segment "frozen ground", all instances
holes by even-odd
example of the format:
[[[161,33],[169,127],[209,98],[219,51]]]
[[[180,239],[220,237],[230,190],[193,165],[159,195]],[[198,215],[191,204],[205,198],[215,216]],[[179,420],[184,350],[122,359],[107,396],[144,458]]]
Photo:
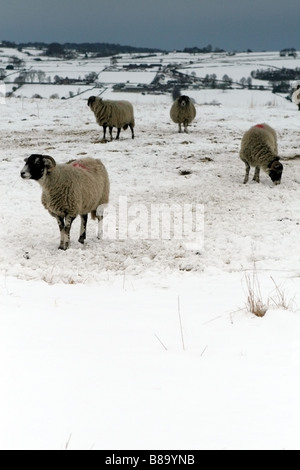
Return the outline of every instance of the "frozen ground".
[[[1,126],[1,184],[0,377],[0,448],[5,449],[63,449],[68,441],[71,449],[298,449],[300,430],[300,368],[299,314],[300,263],[299,160],[289,158],[299,155],[299,113],[293,104],[270,93],[245,90],[231,92],[211,91],[191,92],[197,103],[198,116],[187,135],[179,135],[169,118],[170,97],[129,95],[136,109],[136,139],[132,142],[129,132],[122,132],[120,142],[100,143],[101,132],[84,100],[48,100],[10,99],[0,106]],[[87,244],[83,247],[78,244],[79,221],[75,222],[71,232],[72,246],[67,252],[58,252],[59,235],[56,223],[40,204],[40,186],[34,182],[21,180],[19,174],[24,159],[32,153],[45,153],[61,162],[84,155],[100,157],[107,167],[111,181],[111,204],[117,209],[121,198],[127,198],[128,210],[136,212],[138,203],[149,215],[152,204],[191,204],[204,206],[204,247],[190,251],[182,240],[114,239],[96,240],[93,222],[89,222]],[[238,156],[240,141],[244,131],[257,122],[267,122],[277,130],[280,154],[285,161],[282,185],[275,187],[264,173],[259,184],[243,185],[244,167]],[[246,273],[252,272],[255,263],[263,297],[271,305],[264,318],[258,318],[246,311]],[[275,283],[286,296],[286,310],[277,298]],[[115,99],[125,96],[106,93]]]

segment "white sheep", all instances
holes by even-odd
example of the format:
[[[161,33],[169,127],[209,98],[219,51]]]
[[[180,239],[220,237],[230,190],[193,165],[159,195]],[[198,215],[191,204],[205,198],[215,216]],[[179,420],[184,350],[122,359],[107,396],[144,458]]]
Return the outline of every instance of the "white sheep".
[[[250,166],[255,167],[255,172],[253,180],[259,184],[260,180],[259,176],[261,167],[269,176],[275,185],[280,184],[283,170],[283,166],[279,161],[280,159],[277,155],[278,151],[277,142],[277,136],[275,130],[268,125],[264,123],[263,124],[259,124],[252,127],[245,133],[242,139],[240,153],[239,155],[241,160],[245,163],[246,169],[246,173],[244,181],[245,185],[249,179]]]
[[[70,232],[73,221],[79,214],[81,217],[81,222],[79,242],[83,244],[86,238],[86,231],[88,215],[90,212],[92,219],[98,219],[98,238],[101,238],[104,205],[108,203],[109,197],[109,178],[106,169],[100,159],[86,158],[71,161],[65,164],[57,164],[53,158],[48,156],[34,154],[25,160],[25,165],[21,171],[21,177],[24,179],[31,179],[39,182],[42,188],[42,203],[52,216],[56,218],[60,231],[60,242],[59,249],[64,250],[68,250],[70,243]]]
[[[170,116],[173,122],[178,124],[179,128],[179,133],[183,132],[182,131],[182,124],[184,127],[184,132],[188,134],[188,128],[187,130],[188,125],[192,123],[196,116],[196,109],[191,99],[187,96],[183,95],[176,99],[173,104],[170,111]]]
[[[118,140],[120,135],[121,129],[125,130],[130,127],[132,135],[132,139],[134,139],[134,132],[135,122],[133,105],[128,101],[124,101],[104,100],[99,97],[91,96],[88,100],[88,105],[93,112],[99,125],[103,127],[103,140],[105,140],[107,126],[109,129],[111,141],[113,140],[112,131],[115,126],[117,129],[117,133],[116,140]]]

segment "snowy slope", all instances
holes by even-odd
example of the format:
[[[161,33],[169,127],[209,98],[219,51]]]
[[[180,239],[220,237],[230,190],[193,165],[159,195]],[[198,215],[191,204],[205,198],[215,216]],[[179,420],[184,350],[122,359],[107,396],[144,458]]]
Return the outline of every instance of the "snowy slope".
[[[1,125],[1,177],[0,377],[0,449],[63,449],[68,441],[71,449],[299,449],[300,332],[300,263],[299,160],[290,158],[299,155],[299,113],[293,104],[268,92],[204,90],[189,92],[196,102],[198,115],[188,135],[180,135],[168,116],[172,98],[165,96],[120,95],[107,91],[106,97],[130,99],[136,108],[136,139],[132,142],[129,132],[122,132],[120,142],[100,143],[102,133],[84,99],[58,100],[7,99],[0,107]],[[111,205],[116,209],[126,197],[129,215],[141,208],[149,216],[153,204],[193,204],[204,208],[204,247],[198,250],[187,249],[184,240],[138,239],[96,239],[94,221],[89,221],[87,242],[83,248],[78,242],[79,220],[75,221],[71,234],[72,247],[66,252],[58,252],[59,235],[57,225],[40,203],[40,187],[35,181],[22,181],[19,175],[24,159],[32,153],[44,153],[52,156],[59,162],[85,155],[101,158],[107,167],[111,181]],[[282,185],[275,187],[263,173],[260,184],[243,185],[244,166],[237,156],[243,131],[258,122],[267,122],[278,131],[279,154],[285,159]],[[255,263],[263,298],[271,303],[265,318],[258,318],[247,311],[246,273],[252,272]],[[286,297],[286,310],[276,295],[276,284]]]

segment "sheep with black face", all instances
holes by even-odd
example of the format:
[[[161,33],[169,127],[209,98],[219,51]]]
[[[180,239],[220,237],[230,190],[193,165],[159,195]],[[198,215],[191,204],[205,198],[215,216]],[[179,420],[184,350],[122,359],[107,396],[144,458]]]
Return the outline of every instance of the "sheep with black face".
[[[186,95],[182,95],[175,100],[171,108],[170,113],[171,118],[174,123],[178,124],[178,130],[180,134],[182,131],[182,125],[183,125],[185,133],[188,133],[188,126],[192,123],[196,116],[196,110],[195,106],[190,98]]]
[[[71,161],[65,164],[57,164],[52,157],[43,155],[34,154],[25,160],[25,165],[21,171],[21,177],[24,179],[31,179],[36,181],[42,186],[42,203],[52,216],[55,217],[58,223],[60,232],[60,242],[59,249],[64,250],[68,250],[70,243],[70,232],[73,221],[79,214],[81,218],[81,222],[79,242],[83,244],[86,238],[86,231],[88,215],[90,212],[92,219],[98,219],[98,238],[101,238],[104,205],[108,203],[109,197],[109,179],[107,171],[100,159],[86,158]]]
[[[243,135],[239,157],[245,163],[246,169],[244,184],[245,184],[249,181],[250,166],[255,167],[255,172],[253,180],[259,183],[260,181],[260,169],[263,169],[269,176],[275,185],[280,184],[283,170],[283,166],[280,162],[280,157],[278,156],[277,135],[274,129],[267,124],[263,123],[252,127]]]
[[[114,100],[104,100],[100,97],[92,96],[88,98],[88,106],[94,114],[98,124],[103,127],[103,140],[105,140],[107,127],[109,128],[111,142],[113,138],[112,132],[114,127],[117,128],[117,133],[116,140],[119,140],[121,129],[125,130],[129,127],[131,129],[132,139],[134,139],[134,132],[135,122],[133,105],[129,101],[123,100],[118,101]]]

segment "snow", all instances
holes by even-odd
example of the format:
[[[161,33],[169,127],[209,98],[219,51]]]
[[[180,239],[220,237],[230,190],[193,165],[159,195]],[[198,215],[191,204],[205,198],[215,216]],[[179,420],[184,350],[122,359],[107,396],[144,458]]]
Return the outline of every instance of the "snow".
[[[224,92],[217,90],[187,91],[195,99],[198,113],[188,135],[177,133],[177,126],[170,121],[171,96],[117,94],[108,89],[104,97],[132,100],[136,116],[136,139],[132,142],[129,131],[122,131],[120,142],[100,143],[102,131],[97,125],[84,96],[71,100],[6,99],[0,106],[1,126],[1,164],[0,333],[0,449],[7,449],[137,449],[299,449],[300,335],[300,263],[299,160],[291,158],[299,154],[299,112],[294,104],[267,91],[236,90]],[[154,204],[204,207],[204,247],[196,250],[189,249],[185,239],[151,239],[134,237],[97,240],[95,223],[89,220],[86,246],[78,244],[79,220],[75,220],[71,233],[71,248],[65,252],[58,251],[59,233],[57,225],[40,203],[40,187],[35,181],[22,181],[19,175],[24,159],[32,153],[45,153],[62,162],[84,155],[101,158],[108,170],[111,181],[111,207],[116,209],[125,198],[133,226],[141,207],[148,218]],[[283,159],[284,171],[281,185],[275,187],[264,173],[260,183],[243,185],[244,167],[238,156],[242,134],[252,125],[259,122],[267,122],[278,131],[279,153]],[[252,276],[254,268],[259,281],[262,298],[270,303],[266,315],[260,319],[247,310],[247,273]],[[243,76],[244,61],[239,55],[236,59],[235,76]],[[278,298],[278,289],[285,297],[286,303]],[[66,87],[58,95],[65,96]]]
[[[129,82],[136,85],[140,83],[146,84],[150,84],[156,76],[157,71],[151,72],[122,72],[103,72],[98,76],[98,81],[102,83],[116,83],[121,82],[125,83]]]

